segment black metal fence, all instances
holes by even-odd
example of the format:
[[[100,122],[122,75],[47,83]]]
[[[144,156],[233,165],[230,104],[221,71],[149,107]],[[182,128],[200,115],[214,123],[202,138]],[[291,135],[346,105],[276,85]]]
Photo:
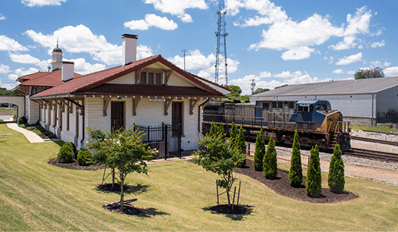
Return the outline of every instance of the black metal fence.
[[[135,125],[135,131],[141,131],[143,135],[143,142],[148,143],[149,148],[158,150],[158,154],[153,158],[158,159],[163,158],[165,159],[173,157],[177,157],[181,158],[181,125],[173,126],[166,124],[162,123],[162,125],[158,126],[149,126]]]

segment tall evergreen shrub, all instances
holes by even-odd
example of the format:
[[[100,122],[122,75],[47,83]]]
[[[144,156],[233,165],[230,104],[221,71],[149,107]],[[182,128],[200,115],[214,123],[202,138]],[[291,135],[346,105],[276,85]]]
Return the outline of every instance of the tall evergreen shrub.
[[[243,159],[237,164],[237,168],[238,167],[242,168],[246,166],[246,150],[245,137],[243,132],[243,128],[241,125],[239,132],[239,133],[236,139],[234,147],[240,154],[245,154]]]
[[[296,187],[300,186],[303,180],[302,171],[301,157],[300,153],[300,149],[299,136],[297,131],[296,129],[294,136],[294,138],[292,150],[291,163],[289,174],[289,178],[290,184],[291,186]]]
[[[234,148],[235,140],[238,134],[237,128],[234,124],[234,122],[232,122],[231,130],[230,134],[229,143],[229,148],[233,149]]]
[[[265,153],[265,146],[264,133],[262,129],[261,129],[256,138],[256,143],[254,157],[254,166],[256,171],[262,171],[263,169],[263,160]]]
[[[316,147],[312,147],[311,152],[311,154],[307,171],[306,185],[307,195],[311,197],[318,197],[321,193],[322,188],[321,183],[322,180],[321,175],[320,162],[319,153],[319,149],[317,145],[314,146]]]
[[[342,193],[344,190],[345,182],[344,169],[344,165],[343,161],[341,157],[342,153],[340,149],[340,145],[336,143],[333,153],[333,155],[331,159],[329,167],[328,182],[329,187],[332,192],[337,193]]]
[[[209,136],[213,136],[217,134],[218,132],[218,128],[214,123],[213,121],[211,124],[211,126],[210,130],[208,134]]]
[[[277,175],[277,153],[275,149],[275,142],[272,138],[272,136],[271,136],[268,143],[267,149],[264,156],[263,161],[263,171],[267,179],[274,179]]]
[[[221,139],[224,143],[225,141],[225,139],[226,135],[223,123],[221,122],[218,128],[218,132],[221,136]]]

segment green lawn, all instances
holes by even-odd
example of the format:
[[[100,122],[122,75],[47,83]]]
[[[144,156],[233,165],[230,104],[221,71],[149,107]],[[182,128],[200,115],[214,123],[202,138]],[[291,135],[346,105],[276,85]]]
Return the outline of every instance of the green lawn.
[[[0,113],[10,114],[11,115],[16,114],[16,110],[15,110],[12,108],[10,108],[0,107]]]
[[[9,136],[0,136],[0,227],[2,231],[19,230],[40,230],[44,231],[67,230],[105,230],[109,231],[132,230],[190,230],[213,231],[250,230],[254,231],[275,230],[373,230],[385,230],[394,231],[398,230],[398,186],[385,185],[353,178],[346,178],[346,189],[359,194],[360,198],[350,202],[331,204],[315,204],[297,201],[278,195],[260,183],[245,176],[237,175],[242,182],[241,204],[252,206],[250,214],[242,217],[229,217],[212,213],[203,209],[216,203],[215,190],[215,180],[217,176],[192,163],[184,161],[162,162],[150,165],[149,176],[133,174],[128,178],[128,183],[137,186],[134,193],[128,194],[126,198],[138,198],[134,205],[152,212],[146,217],[130,216],[112,213],[101,208],[102,204],[119,201],[119,194],[96,191],[96,185],[100,184],[103,171],[85,171],[69,170],[48,165],[47,160],[56,156],[59,149],[59,144],[51,142],[30,144],[23,135],[9,129],[4,125],[0,125],[0,134],[13,134]]]
[[[386,132],[384,133],[393,132],[398,132],[398,129],[388,128],[390,127],[385,126],[371,127],[363,126],[359,126],[351,125],[350,128],[354,130],[362,130],[366,131],[381,132]]]

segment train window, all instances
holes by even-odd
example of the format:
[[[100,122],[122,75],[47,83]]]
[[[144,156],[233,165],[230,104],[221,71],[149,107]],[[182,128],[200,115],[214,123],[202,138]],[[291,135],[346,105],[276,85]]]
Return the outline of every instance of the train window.
[[[294,102],[289,102],[289,108],[294,108]]]
[[[277,108],[277,102],[272,102],[272,108]]]
[[[269,103],[263,103],[263,109],[268,110],[269,108]]]
[[[298,108],[298,112],[308,112],[308,106],[300,106],[299,104]]]
[[[283,102],[278,102],[278,108],[283,108]]]

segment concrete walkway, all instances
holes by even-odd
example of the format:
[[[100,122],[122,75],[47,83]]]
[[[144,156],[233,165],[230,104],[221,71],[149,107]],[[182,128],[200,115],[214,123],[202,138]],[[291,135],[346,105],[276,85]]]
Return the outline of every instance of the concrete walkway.
[[[18,126],[18,124],[14,123],[7,123],[7,127],[11,129],[21,133],[28,139],[30,143],[38,143],[45,142],[45,140],[43,139],[35,133],[31,131],[25,129]]]

